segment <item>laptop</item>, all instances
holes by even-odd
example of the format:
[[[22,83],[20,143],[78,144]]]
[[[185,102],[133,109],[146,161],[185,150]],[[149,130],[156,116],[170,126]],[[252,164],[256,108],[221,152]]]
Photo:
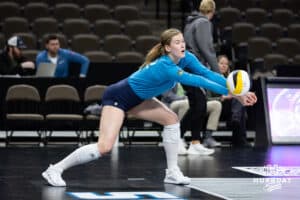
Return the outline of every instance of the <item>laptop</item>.
[[[54,77],[55,72],[56,68],[56,65],[52,63],[40,63],[37,69],[35,76],[38,77]]]

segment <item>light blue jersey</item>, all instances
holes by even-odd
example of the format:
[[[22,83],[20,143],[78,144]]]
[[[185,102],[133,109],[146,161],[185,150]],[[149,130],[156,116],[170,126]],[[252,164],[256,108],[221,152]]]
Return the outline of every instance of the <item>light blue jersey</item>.
[[[133,90],[140,98],[145,99],[149,99],[153,97],[157,96],[174,87],[177,82],[186,85],[197,87],[202,87],[212,91],[216,93],[221,94],[228,95],[228,90],[226,86],[226,79],[220,74],[214,72],[208,69],[198,61],[198,60],[193,54],[188,51],[185,52],[185,57],[181,59],[177,65],[172,61],[170,57],[166,55],[162,56],[143,68],[137,71],[130,76],[129,75],[128,82]],[[183,70],[188,69],[193,73],[189,73]]]

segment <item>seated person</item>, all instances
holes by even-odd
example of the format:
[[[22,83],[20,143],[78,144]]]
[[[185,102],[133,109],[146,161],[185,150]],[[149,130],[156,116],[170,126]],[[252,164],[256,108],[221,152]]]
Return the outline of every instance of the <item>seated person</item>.
[[[178,115],[179,121],[181,120],[186,113],[189,108],[188,100],[184,93],[182,86],[178,83],[172,89],[168,91],[163,94],[161,99],[163,103],[164,103],[170,108]]]
[[[218,130],[217,129],[220,115],[221,111],[221,103],[218,101],[212,100],[214,101],[208,101],[207,104],[208,124],[207,122],[206,130],[203,134],[204,136],[203,141],[203,147],[206,151],[199,154],[203,154],[208,155],[213,153],[214,151],[212,149],[208,149],[204,147],[205,146],[209,147],[213,147],[220,146],[221,144],[213,139],[212,136],[212,131]],[[163,94],[162,95],[162,102],[163,102],[175,112],[178,116],[179,120],[181,120],[187,112],[189,108],[189,104],[188,99],[184,94],[184,91],[179,83],[175,87],[168,91]],[[179,145],[179,155],[185,155],[190,151],[187,151],[185,147],[185,143],[183,139],[184,133],[181,133],[181,137],[182,139]],[[180,92],[177,91],[179,90]],[[182,93],[180,94],[177,93]]]
[[[49,35],[45,41],[45,45],[46,49],[38,54],[36,58],[36,64],[38,68],[40,63],[52,63],[56,65],[55,77],[68,77],[69,75],[69,67],[70,63],[74,62],[75,63],[79,63],[81,66],[80,73],[80,77],[85,77],[88,71],[89,64],[89,60],[87,57],[75,52],[65,49],[60,48],[60,43],[58,37],[55,35]]]
[[[223,105],[222,115],[227,116],[227,121],[229,122],[230,126],[232,129],[232,146],[235,147],[248,147],[252,146],[247,142],[246,130],[246,126],[247,114],[246,107],[242,105],[239,101],[234,98],[231,98],[233,97],[229,95],[227,96],[221,96],[220,99]],[[218,64],[220,72],[221,73],[226,77],[228,76],[230,72],[229,61],[228,57],[224,55],[220,55],[219,57],[218,55]]]
[[[3,75],[26,75],[33,74],[35,69],[35,65],[34,62],[30,61],[22,55],[22,50],[26,48],[26,46],[24,42],[21,37],[17,36],[12,36],[14,37],[9,38],[4,48],[0,53],[0,74]]]
[[[203,145],[206,147],[211,147],[209,148],[217,147],[221,146],[221,143],[216,141],[212,136],[213,131],[216,131],[218,127],[220,117],[222,109],[222,103],[221,105],[220,101],[214,100],[208,100],[207,103],[207,113],[208,117],[207,119],[206,128],[204,132],[203,133]]]

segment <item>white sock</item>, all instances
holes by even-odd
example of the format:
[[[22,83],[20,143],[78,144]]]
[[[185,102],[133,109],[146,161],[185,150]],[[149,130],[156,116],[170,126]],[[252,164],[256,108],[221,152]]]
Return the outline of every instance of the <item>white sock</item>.
[[[178,148],[178,144],[168,143],[164,143],[164,148],[166,156],[167,162],[167,168],[169,169],[173,169],[171,168],[177,167],[178,161],[178,150],[177,152]]]
[[[97,159],[101,156],[99,151],[97,143],[93,143],[95,144],[91,144],[83,146],[77,149],[70,154],[62,160],[55,164],[54,167],[58,168],[62,172],[67,169],[71,167],[89,162]]]
[[[163,143],[167,161],[167,168],[170,169],[177,167],[178,163],[178,147],[180,136],[180,127],[179,123],[171,125],[165,126],[164,125],[163,136]]]

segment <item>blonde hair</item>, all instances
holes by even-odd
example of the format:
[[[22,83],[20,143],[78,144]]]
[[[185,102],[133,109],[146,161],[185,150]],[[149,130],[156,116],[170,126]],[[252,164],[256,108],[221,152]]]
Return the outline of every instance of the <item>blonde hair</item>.
[[[199,7],[199,11],[205,15],[211,12],[214,12],[216,8],[216,6],[214,0],[202,0]]]
[[[142,68],[149,64],[161,56],[166,54],[165,48],[165,45],[170,45],[171,39],[175,36],[182,33],[181,32],[179,29],[171,28],[162,32],[161,36],[160,37],[160,42],[153,47],[148,53],[146,56],[145,61],[142,65],[141,68]]]

